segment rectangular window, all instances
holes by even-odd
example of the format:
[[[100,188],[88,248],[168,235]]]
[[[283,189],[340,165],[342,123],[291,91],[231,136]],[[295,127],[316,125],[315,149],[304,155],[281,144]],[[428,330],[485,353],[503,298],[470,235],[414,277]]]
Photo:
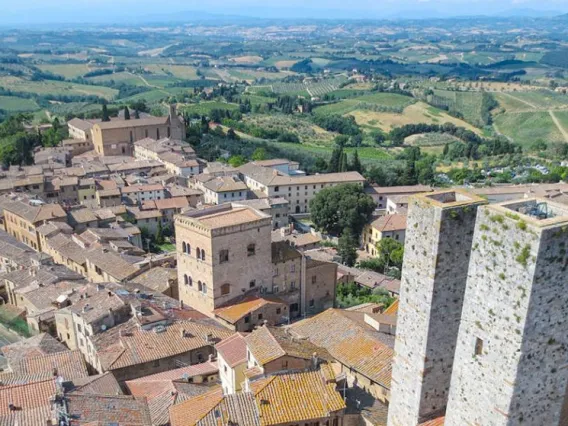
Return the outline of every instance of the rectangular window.
[[[281,314],[281,308],[277,308],[276,310],[276,314]]]
[[[290,267],[290,271],[291,273],[295,272],[295,264],[291,264]]]
[[[475,355],[477,356],[482,355],[483,351],[483,340],[479,338],[476,338],[475,347]]]
[[[258,320],[262,320],[263,318],[263,314],[261,313],[259,314],[258,315]]]
[[[255,249],[255,244],[249,244],[247,247],[247,256],[254,256],[256,248]]]
[[[309,302],[309,306],[312,307],[313,307],[315,303],[314,299],[311,299]]]
[[[317,280],[317,276],[315,275],[313,275],[311,279],[312,284],[316,284]]]
[[[255,280],[251,280],[249,283],[249,287],[252,288],[254,288],[256,286],[256,282]]]
[[[221,250],[219,253],[219,263],[224,263],[229,261],[229,250]]]

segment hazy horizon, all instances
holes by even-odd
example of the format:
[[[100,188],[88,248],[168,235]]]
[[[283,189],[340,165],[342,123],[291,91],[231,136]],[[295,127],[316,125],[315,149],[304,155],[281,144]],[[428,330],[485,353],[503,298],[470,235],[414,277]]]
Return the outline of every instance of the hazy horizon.
[[[0,6],[4,12],[0,26],[90,22],[94,24],[107,24],[142,22],[152,22],[153,16],[158,20],[171,16],[174,20],[177,14],[214,14],[269,19],[301,18],[312,19],[393,19],[442,18],[479,15],[500,16],[552,16],[556,14],[568,13],[568,2],[564,0],[547,0],[546,2],[530,0],[360,0],[355,8],[341,0],[313,0],[309,2],[297,0],[282,1],[236,0],[211,0],[206,3],[195,1],[168,0],[161,2],[146,0],[99,0],[95,2],[88,0],[53,0],[48,7],[29,1],[16,2],[4,0],[0,0]]]

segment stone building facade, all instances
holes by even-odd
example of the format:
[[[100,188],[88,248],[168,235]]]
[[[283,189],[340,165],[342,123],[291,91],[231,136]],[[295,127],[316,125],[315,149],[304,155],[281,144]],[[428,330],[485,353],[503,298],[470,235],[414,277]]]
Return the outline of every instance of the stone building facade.
[[[180,300],[207,315],[213,315],[213,310],[250,291],[271,286],[272,281],[271,260],[271,216],[247,207],[233,207],[229,203],[202,210],[192,211],[176,216],[175,225],[178,260],[178,276]]]
[[[484,199],[456,190],[417,195],[411,198],[408,213],[405,250],[392,377],[392,394],[388,422],[388,426],[413,426],[445,411],[450,385],[452,368],[465,289],[477,208],[486,203]]]
[[[568,207],[544,200],[526,199],[482,207],[478,214],[458,341],[445,426],[457,426],[475,424],[487,426],[532,425],[566,426],[568,371],[565,367],[568,356],[568,327],[566,323],[568,312],[568,294],[566,290],[566,275],[568,235]]]
[[[182,140],[185,138],[185,125],[181,119],[177,115],[175,106],[171,105],[168,116],[160,117],[152,117],[136,119],[133,118],[129,120],[117,119],[106,122],[99,122],[93,125],[91,130],[93,143],[95,150],[97,154],[106,156],[121,155],[132,155],[134,151],[134,142],[147,138],[154,138],[157,140],[164,138],[168,138]]]

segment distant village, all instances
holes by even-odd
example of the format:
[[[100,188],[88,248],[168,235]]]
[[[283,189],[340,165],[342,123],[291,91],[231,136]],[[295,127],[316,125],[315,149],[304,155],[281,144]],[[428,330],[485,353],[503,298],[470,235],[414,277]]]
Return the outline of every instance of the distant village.
[[[425,186],[373,187],[356,171],[309,175],[288,158],[251,161],[239,167],[202,160],[185,141],[185,123],[172,104],[167,116],[112,117],[109,121],[73,119],[67,123],[70,137],[59,146],[34,150],[34,166],[13,166],[0,173],[0,286],[3,303],[0,307],[0,425],[236,426],[400,426],[560,424],[568,377],[564,366],[568,341],[560,322],[565,309],[566,228],[568,224],[568,183],[440,189]],[[341,262],[335,238],[310,224],[310,203],[321,190],[346,184],[359,185],[377,206],[357,241],[360,261],[379,257],[379,242],[389,238],[405,246],[403,269],[397,276]],[[337,302],[338,286],[347,285],[392,297],[393,304],[365,303],[342,308]]]

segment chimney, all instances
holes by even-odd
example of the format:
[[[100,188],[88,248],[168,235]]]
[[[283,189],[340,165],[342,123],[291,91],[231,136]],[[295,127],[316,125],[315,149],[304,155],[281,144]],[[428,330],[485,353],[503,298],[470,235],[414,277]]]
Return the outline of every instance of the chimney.
[[[317,352],[314,352],[312,356],[312,365],[315,370],[317,368],[319,363],[318,361],[318,357]]]
[[[180,332],[181,337],[184,338],[186,337],[186,331],[185,329],[181,329]]]
[[[17,408],[16,407],[13,403],[9,403],[8,407],[10,411],[16,411]]]
[[[57,368],[53,368],[52,372],[54,377],[57,377],[58,375],[58,370]]]
[[[206,343],[213,343],[213,335],[212,333],[208,333],[206,336],[205,341],[206,339]]]
[[[88,303],[84,305],[82,311],[84,313],[88,311],[89,309],[89,305]]]
[[[209,354],[208,359],[209,362],[213,362],[213,358],[214,358],[213,354]]]
[[[113,293],[110,291],[108,291],[108,297],[112,297]]]

